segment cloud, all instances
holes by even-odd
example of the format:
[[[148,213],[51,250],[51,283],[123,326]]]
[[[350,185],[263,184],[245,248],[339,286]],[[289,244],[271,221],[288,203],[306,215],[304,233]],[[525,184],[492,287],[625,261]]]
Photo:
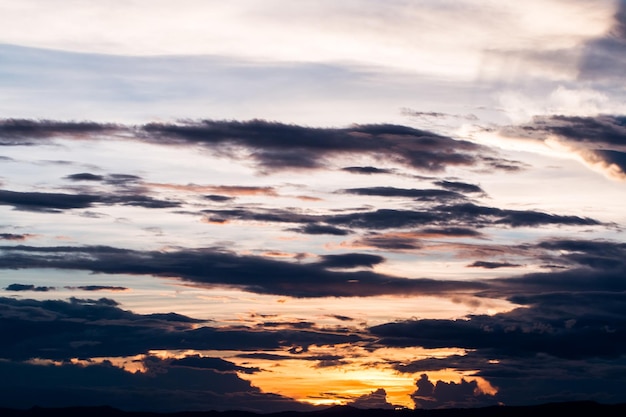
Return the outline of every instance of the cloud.
[[[602,115],[583,117],[577,116],[552,115],[550,116],[536,116],[531,123],[519,126],[510,126],[503,129],[503,135],[513,136],[540,141],[550,147],[576,155],[580,159],[588,166],[603,173],[610,178],[621,180],[626,180],[626,117],[619,115]]]
[[[0,121],[0,134],[11,141],[4,144],[34,144],[33,140],[46,139],[62,136],[72,138],[88,138],[104,134],[122,135],[127,139],[143,140],[162,145],[201,145],[220,154],[234,157],[243,148],[261,171],[268,172],[286,169],[313,169],[325,166],[329,158],[341,155],[368,155],[421,170],[439,172],[450,166],[475,166],[486,165],[493,168],[509,166],[511,161],[501,160],[488,148],[468,141],[458,140],[426,131],[403,126],[387,124],[373,125],[357,125],[347,128],[314,128],[256,120],[243,122],[210,120],[182,122],[177,124],[153,123],[135,127],[87,122],[65,122],[4,119]]]
[[[119,286],[97,285],[84,285],[86,286],[66,287],[64,288],[72,289],[76,289],[84,291],[126,291],[130,288]]]
[[[43,286],[37,286],[30,284],[21,284],[15,283],[9,285],[4,289],[7,291],[28,291],[45,292],[53,290],[57,289],[55,287]]]
[[[272,258],[240,255],[216,249],[192,249],[173,251],[136,251],[106,247],[58,247],[6,246],[0,248],[0,268],[51,268],[90,271],[111,274],[138,274],[173,277],[200,285],[216,285],[239,288],[251,292],[299,297],[366,297],[378,295],[407,294],[443,294],[451,291],[456,292],[487,290],[486,284],[466,281],[440,281],[436,280],[394,277],[369,271],[348,272],[327,270],[329,265],[370,265],[380,261],[381,257],[356,254],[344,256],[327,257],[320,263],[306,263],[278,260]]]
[[[31,234],[24,234],[4,233],[0,233],[0,240],[15,241],[22,241],[35,237],[35,235]]]
[[[380,388],[370,393],[363,395],[348,403],[347,405],[361,409],[386,409],[390,410],[395,408],[395,406],[387,401],[387,394],[384,388]]]
[[[158,209],[179,207],[181,203],[176,201],[164,200],[160,200],[146,195],[129,193],[125,194],[111,194],[107,195],[83,194],[52,193],[36,192],[20,192],[5,190],[0,190],[0,205],[6,205],[14,207],[16,210],[48,212],[49,213],[60,213],[65,210],[90,208],[100,204],[117,204],[127,206],[133,206]]]
[[[66,176],[65,179],[67,179],[73,181],[103,181],[105,176],[88,173],[76,173],[78,174],[74,174]]]
[[[626,64],[626,28],[626,3],[622,0],[616,1],[618,9],[614,16],[613,24],[609,31],[602,36],[587,43],[579,64],[579,77],[584,80],[605,79],[612,79],[618,81],[624,79],[624,74],[621,70]]]
[[[512,267],[518,267],[522,266],[522,265],[505,262],[498,262],[480,261],[476,261],[471,264],[467,266],[470,267],[477,267],[489,269],[505,268]]]
[[[382,256],[357,253],[349,253],[351,254],[329,255],[323,255],[321,260],[318,264],[323,267],[330,268],[339,268],[372,267],[386,260]]]
[[[453,381],[447,382],[439,380],[434,384],[430,381],[427,374],[422,374],[416,383],[418,389],[411,395],[417,408],[459,408],[484,407],[498,404],[492,395],[486,394],[481,391],[476,380],[467,380],[463,379],[458,383]]]
[[[315,408],[282,396],[263,392],[232,372],[241,368],[220,359],[191,357],[178,360],[170,360],[147,356],[141,361],[148,371],[131,373],[114,366],[109,362],[85,364],[62,363],[58,365],[39,365],[22,362],[0,361],[0,370],[4,376],[13,374],[14,378],[2,378],[0,388],[4,394],[0,403],[2,407],[24,408],[35,407],[101,406],[104,398],[108,406],[127,411],[173,412],[214,410],[223,411],[235,409],[260,413],[283,411],[308,411]]]
[[[296,232],[305,234],[318,235],[327,235],[344,236],[350,234],[349,230],[344,229],[333,226],[321,224],[314,223],[310,223],[298,228],[287,229]]]
[[[372,175],[373,174],[390,174],[394,171],[389,169],[385,169],[369,166],[362,167],[356,166],[348,167],[342,168],[342,170],[348,172],[356,174]]]
[[[8,205],[20,210],[51,212],[58,212],[69,209],[86,208],[90,207],[95,203],[100,201],[100,197],[93,195],[79,195],[60,193],[24,192],[19,192],[4,190],[0,190],[0,205]]]
[[[13,145],[33,145],[42,139],[47,139],[55,137],[62,137],[69,136],[75,138],[88,138],[95,135],[106,134],[111,134],[120,130],[120,126],[112,124],[105,124],[94,122],[85,121],[81,122],[71,121],[39,120],[15,119],[0,119],[0,145],[8,146]]]
[[[357,188],[345,189],[340,192],[350,194],[371,196],[394,197],[405,197],[412,198],[418,201],[439,201],[443,202],[451,200],[462,200],[466,199],[463,195],[457,192],[437,189],[404,189],[393,187],[368,187],[364,188]]]
[[[0,298],[0,334],[13,334],[0,347],[0,358],[17,361],[35,358],[68,361],[72,358],[127,357],[147,353],[151,350],[275,350],[292,347],[298,347],[305,350],[311,345],[331,345],[361,341],[362,337],[352,331],[339,332],[335,328],[328,331],[312,327],[298,328],[294,326],[272,330],[239,326],[231,327],[208,327],[205,321],[174,313],[137,314],[120,308],[117,302],[108,298],[92,299],[72,298],[68,301],[54,300],[18,300],[10,298]]]
[[[458,192],[465,193],[472,193],[485,194],[484,190],[476,185],[462,182],[454,181],[440,180],[442,181],[436,181],[434,184],[442,187],[446,189]]]

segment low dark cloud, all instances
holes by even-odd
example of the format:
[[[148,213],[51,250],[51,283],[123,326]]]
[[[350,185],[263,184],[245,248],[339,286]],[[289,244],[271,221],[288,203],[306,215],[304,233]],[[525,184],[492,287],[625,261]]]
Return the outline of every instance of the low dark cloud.
[[[395,234],[391,233],[387,234],[375,233],[370,233],[354,241],[353,246],[362,246],[394,251],[418,250],[423,248],[423,244],[419,238],[412,234]]]
[[[577,153],[587,164],[605,171],[609,176],[623,180],[626,180],[626,116],[620,115],[600,115],[593,117],[584,117],[556,115],[535,117],[531,123],[520,126],[511,126],[502,130],[505,135],[518,136],[538,140],[544,140],[549,136],[556,137],[571,151]]]
[[[4,233],[0,233],[0,240],[15,241],[22,241],[26,240],[35,236],[36,235],[28,234],[24,234]]]
[[[299,228],[293,228],[288,230],[292,231],[305,234],[318,235],[327,235],[344,236],[350,234],[350,231],[345,229],[323,224],[314,223],[310,223],[303,226]]]
[[[20,192],[4,190],[0,190],[0,205],[6,205],[11,206],[18,210],[47,212],[52,213],[59,213],[65,210],[90,208],[100,204],[106,205],[115,204],[148,208],[171,208],[178,207],[182,204],[176,201],[162,200],[145,195],[128,193],[124,194],[112,194],[108,195],[84,194],[51,193],[39,192]]]
[[[389,169],[378,168],[370,166],[366,166],[362,167],[355,166],[353,167],[346,167],[341,170],[348,172],[358,174],[370,175],[373,174],[390,174],[394,172]]]
[[[105,247],[60,247],[6,246],[0,248],[0,268],[22,269],[27,268],[51,268],[90,271],[111,274],[138,274],[174,277],[201,285],[217,285],[240,288],[252,292],[300,297],[364,297],[388,294],[441,294],[451,291],[475,291],[488,289],[485,284],[465,281],[441,281],[430,279],[413,279],[390,276],[369,271],[342,272],[325,269],[330,264],[282,261],[264,257],[238,255],[230,252],[213,249],[197,249],[162,252],[158,251],[136,251]],[[356,259],[354,255],[325,258],[331,264],[355,265]],[[379,257],[357,255],[361,265],[380,261]]]
[[[369,187],[365,188],[355,188],[342,190],[343,193],[370,196],[393,197],[402,197],[411,198],[420,201],[436,201],[443,202],[451,200],[464,200],[465,196],[457,192],[438,189],[407,189],[391,187]]]
[[[390,410],[395,408],[395,406],[387,401],[387,394],[384,388],[380,388],[370,393],[363,395],[348,403],[348,405],[356,408],[363,409],[386,409]]]
[[[449,190],[458,192],[463,193],[475,193],[484,194],[485,192],[479,186],[472,184],[461,182],[455,181],[451,181],[441,180],[443,181],[438,181],[433,184]]]
[[[221,373],[231,373],[240,372],[248,374],[254,373],[260,370],[257,368],[253,368],[238,366],[232,363],[219,358],[207,357],[203,357],[199,355],[192,355],[179,359],[175,359],[168,361],[168,366],[178,366],[199,369],[209,369]]]
[[[99,123],[87,121],[80,122],[70,121],[38,120],[16,119],[0,119],[0,145],[30,145],[35,144],[35,140],[56,137],[62,137],[83,138],[98,135],[115,133],[121,129],[121,125]]]
[[[259,413],[282,411],[311,411],[313,407],[276,394],[264,393],[232,372],[225,372],[224,369],[239,367],[219,359],[201,358],[206,365],[212,362],[214,367],[184,366],[185,359],[177,361],[149,356],[142,361],[148,372],[130,373],[114,366],[109,361],[99,364],[79,365],[65,362],[57,366],[45,366],[26,363],[0,361],[0,372],[4,375],[13,375],[15,378],[2,378],[0,385],[2,392],[0,406],[22,409],[36,406],[51,407],[102,406],[104,400],[108,406],[127,411],[173,412],[218,410],[225,411],[234,409]],[[195,360],[191,358],[187,361],[191,363]]]
[[[480,391],[476,380],[467,380],[463,379],[459,382],[445,382],[440,380],[435,383],[430,381],[427,374],[422,374],[416,383],[417,389],[411,396],[414,401],[417,408],[431,409],[434,408],[468,408],[492,406],[498,403],[494,396],[486,394]]]
[[[216,202],[225,202],[230,201],[234,199],[234,197],[227,196],[221,195],[205,195],[204,198],[211,201]]]
[[[105,177],[101,175],[99,175],[88,173],[78,173],[76,174],[72,174],[65,177],[65,179],[67,179],[73,181],[103,181]]]
[[[12,334],[0,346],[0,357],[16,361],[37,358],[59,360],[68,360],[72,358],[123,357],[147,353],[151,350],[241,350],[245,351],[266,350],[278,350],[293,347],[306,351],[311,344],[328,345],[359,342],[363,337],[353,332],[337,332],[314,328],[279,328],[275,330],[244,327],[211,327],[204,325],[205,321],[174,313],[137,314],[120,308],[117,302],[108,298],[92,299],[72,298],[68,301],[54,300],[37,301],[0,298],[0,334]]]
[[[45,292],[57,289],[55,287],[45,286],[37,286],[30,284],[21,284],[15,283],[9,285],[4,289],[7,291],[16,291],[14,292],[22,291],[26,291]]]
[[[130,288],[119,286],[97,285],[85,285],[87,286],[66,287],[64,288],[71,289],[76,289],[84,291],[126,291]]]
[[[384,257],[376,255],[356,253],[348,253],[350,254],[330,255],[326,255],[322,256],[322,260],[318,264],[321,266],[329,268],[339,268],[372,267],[385,261]]]
[[[8,205],[20,210],[52,212],[59,212],[70,209],[86,208],[90,207],[95,203],[101,200],[99,196],[85,194],[81,195],[58,193],[28,192],[19,192],[4,190],[0,190],[0,205]]]
[[[518,267],[522,266],[523,265],[504,262],[500,262],[480,261],[476,261],[471,264],[467,266],[469,267],[473,267],[491,269],[503,268]]]
[[[247,148],[250,157],[261,171],[269,172],[286,169],[312,169],[324,167],[329,158],[339,155],[372,155],[389,162],[402,164],[416,169],[434,172],[444,171],[447,166],[487,166],[494,169],[510,169],[512,162],[501,159],[487,147],[463,140],[458,140],[426,131],[403,126],[386,124],[374,125],[357,125],[346,128],[314,128],[256,120],[242,122],[209,120],[180,122],[176,124],[154,123],[136,127],[88,122],[66,122],[5,119],[0,121],[0,134],[5,145],[32,145],[40,140],[62,136],[72,138],[98,137],[102,135],[123,135],[125,139],[141,140],[164,145],[201,145],[223,155],[235,156],[234,149]],[[386,173],[363,167],[347,167],[348,171],[362,173]]]

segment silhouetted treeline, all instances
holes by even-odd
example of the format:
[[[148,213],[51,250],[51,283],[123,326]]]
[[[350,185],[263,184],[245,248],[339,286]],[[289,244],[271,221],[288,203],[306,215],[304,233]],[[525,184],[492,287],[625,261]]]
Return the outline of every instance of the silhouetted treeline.
[[[414,410],[406,409],[399,410],[363,409],[347,406],[337,406],[310,412],[284,412],[260,414],[244,411],[204,411],[164,413],[150,412],[125,411],[106,406],[98,407],[82,407],[52,408],[34,407],[30,409],[8,409],[0,408],[0,416],[5,417],[497,417],[523,417],[545,415],[556,417],[562,415],[580,415],[596,417],[626,417],[626,403],[620,404],[601,404],[589,401],[582,402],[567,402],[528,406],[496,406],[477,408],[458,408],[429,410],[421,409]]]

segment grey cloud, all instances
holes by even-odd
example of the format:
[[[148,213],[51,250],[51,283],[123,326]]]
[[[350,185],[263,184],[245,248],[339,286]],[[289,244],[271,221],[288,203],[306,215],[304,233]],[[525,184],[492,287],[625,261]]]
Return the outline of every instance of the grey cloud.
[[[617,176],[622,179],[626,178],[626,117],[622,115],[598,115],[594,117],[586,117],[553,115],[547,116],[535,117],[531,123],[520,126],[510,126],[503,129],[502,134],[525,137],[537,140],[544,140],[549,135],[555,135],[569,147],[572,151],[577,153],[589,164],[596,165],[600,164],[610,175]]]
[[[18,120],[7,119],[0,121],[0,137],[5,138],[6,144],[33,144],[39,139],[66,135],[71,138],[107,134],[123,134],[126,139],[142,140],[164,145],[202,145],[223,155],[229,155],[233,147],[244,147],[250,151],[250,155],[261,171],[304,168],[309,169],[325,166],[327,159],[333,156],[351,154],[372,155],[396,163],[400,163],[417,169],[435,172],[443,171],[448,166],[475,166],[483,164],[495,168],[509,166],[511,161],[501,160],[487,147],[421,130],[403,126],[386,124],[374,125],[358,125],[347,128],[314,128],[256,120],[243,122],[206,120],[181,122],[177,124],[164,124],[152,123],[135,127],[87,122],[69,122]],[[359,173],[374,173],[366,167]]]
[[[0,204],[13,206],[14,208],[22,210],[53,212],[59,212],[63,210],[81,208],[88,208],[101,199],[97,196],[93,195],[78,195],[59,193],[25,192],[19,192],[4,190],[0,190]]]
[[[310,223],[298,228],[287,229],[296,232],[305,234],[318,235],[327,235],[344,236],[350,234],[349,230],[344,229],[333,226],[322,224],[314,223]]]
[[[386,260],[381,256],[368,254],[354,253],[349,254],[331,255],[326,255],[322,256],[322,261],[318,263],[321,266],[329,268],[341,268],[372,267]]]
[[[0,119],[0,145],[34,145],[36,140],[62,136],[63,137],[86,137],[97,134],[113,133],[121,129],[120,125],[98,123],[85,121],[86,122],[43,120],[11,119]]]
[[[618,9],[614,16],[614,22],[612,28],[604,35],[588,43],[585,47],[583,55],[579,65],[579,76],[584,80],[610,79],[617,80],[624,80],[624,74],[623,69],[626,64],[626,21],[626,2],[623,0],[617,0]]]
[[[301,297],[364,297],[387,294],[439,294],[451,291],[470,291],[487,290],[486,284],[464,281],[440,281],[429,279],[413,279],[394,277],[369,271],[344,272],[327,270],[325,263],[297,263],[252,256],[244,256],[214,249],[201,249],[164,252],[152,251],[144,252],[102,247],[55,247],[46,248],[27,246],[0,247],[0,268],[52,268],[76,270],[85,270],[110,274],[141,274],[157,276],[176,276],[183,280],[202,285],[217,285],[238,287],[252,292]],[[354,258],[329,258],[331,263],[351,261],[354,266]],[[380,259],[367,257],[367,264]],[[362,255],[358,260],[364,263]]]
[[[0,240],[15,241],[23,241],[33,237],[35,235],[29,234],[24,234],[4,233],[0,233]]]
[[[242,327],[222,328],[204,326],[204,321],[174,313],[137,314],[120,308],[114,300],[102,298],[96,300],[72,298],[68,301],[54,300],[37,301],[0,298],[0,333],[13,335],[0,345],[0,357],[13,360],[26,360],[32,358],[67,360],[74,358],[129,356],[146,353],[150,350],[270,350],[297,346],[305,349],[312,344],[324,344],[329,345],[361,341],[362,336],[347,332],[341,333],[308,328],[300,329],[292,328],[272,330]]]
[[[438,181],[434,183],[434,184],[449,190],[464,193],[477,193],[484,194],[484,191],[479,186],[472,184],[462,182],[442,180],[443,181]]]
[[[147,357],[143,361],[149,372],[130,373],[113,366],[108,362],[83,366],[65,362],[58,366],[45,366],[13,362],[0,362],[0,369],[3,375],[13,375],[17,378],[3,378],[0,385],[3,395],[0,401],[0,406],[18,408],[40,407],[101,406],[105,400],[107,405],[126,411],[178,412],[215,410],[224,411],[235,409],[251,412],[262,413],[281,411],[298,411],[313,410],[313,406],[302,404],[283,396],[265,393],[231,372],[225,372],[215,369],[181,366],[175,361],[162,360],[155,357]],[[224,361],[222,367],[226,368],[229,363]]]
[[[519,267],[523,265],[504,262],[498,262],[480,261],[476,261],[471,264],[467,266],[470,267],[477,267],[489,269],[505,268],[510,267]]]
[[[418,408],[423,408],[427,409],[436,408],[465,408],[484,407],[498,404],[497,400],[491,395],[480,393],[476,380],[467,380],[463,379],[458,383],[453,381],[449,382],[445,382],[440,380],[433,384],[425,373],[416,381],[417,389],[411,396]]]
[[[375,174],[390,174],[394,171],[387,169],[383,169],[370,166],[359,167],[358,165],[353,167],[346,167],[341,169],[351,173],[368,175]]]
[[[180,203],[175,201],[161,200],[157,199],[141,194],[112,194],[108,195],[82,194],[53,193],[35,192],[20,192],[4,190],[0,190],[0,205],[4,205],[13,206],[16,210],[37,211],[55,213],[59,213],[64,210],[90,208],[98,204],[117,204],[129,206],[135,206],[147,208],[168,208],[179,207]]]
[[[379,409],[377,410],[385,409],[390,410],[395,409],[395,406],[387,401],[387,394],[384,388],[380,388],[370,393],[363,395],[348,403],[348,405],[356,408],[363,409]]]
[[[104,180],[104,176],[88,173],[79,173],[75,174],[70,174],[64,178],[72,181],[100,181]]]
[[[464,200],[465,196],[457,192],[438,189],[405,189],[393,187],[369,187],[365,188],[355,188],[342,190],[343,193],[370,196],[395,197],[403,197],[412,198],[419,201],[438,201],[443,202],[451,200]]]
[[[16,283],[8,285],[5,289],[7,291],[26,291],[45,292],[57,289],[55,287],[45,286],[36,286],[32,284],[21,284]]]
[[[221,195],[208,195],[204,196],[205,199],[216,202],[225,202],[230,201],[234,199],[234,197],[227,196]]]

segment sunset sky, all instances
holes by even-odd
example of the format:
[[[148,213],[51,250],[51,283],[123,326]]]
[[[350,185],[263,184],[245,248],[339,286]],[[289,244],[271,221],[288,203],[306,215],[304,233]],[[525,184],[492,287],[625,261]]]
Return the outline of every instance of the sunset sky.
[[[509,2],[486,0],[230,0],[109,0],[0,0],[0,376],[0,407],[108,405],[126,410],[162,411],[243,409],[262,413],[343,404],[366,408],[429,408],[535,404],[558,401],[626,402],[626,1],[544,0]]]

